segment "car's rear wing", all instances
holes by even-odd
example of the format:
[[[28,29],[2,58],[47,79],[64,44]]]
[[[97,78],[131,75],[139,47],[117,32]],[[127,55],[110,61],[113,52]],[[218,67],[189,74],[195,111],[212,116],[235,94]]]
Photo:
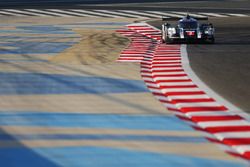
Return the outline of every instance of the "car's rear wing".
[[[177,21],[183,18],[181,17],[162,17],[162,21]],[[200,21],[204,20],[208,20],[208,17],[191,17],[197,20],[202,20]]]

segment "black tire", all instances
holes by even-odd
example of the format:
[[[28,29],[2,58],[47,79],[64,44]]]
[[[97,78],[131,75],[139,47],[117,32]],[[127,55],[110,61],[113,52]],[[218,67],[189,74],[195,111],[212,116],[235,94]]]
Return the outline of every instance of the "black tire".
[[[211,44],[214,44],[215,42],[215,38],[213,37],[211,38],[210,38],[208,42]]]
[[[166,43],[167,44],[173,44],[173,39],[172,39],[167,36]]]

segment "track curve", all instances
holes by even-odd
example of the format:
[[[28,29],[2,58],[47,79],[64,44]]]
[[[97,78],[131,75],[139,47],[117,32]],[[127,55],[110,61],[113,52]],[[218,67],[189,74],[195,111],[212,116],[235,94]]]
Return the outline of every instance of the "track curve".
[[[205,82],[208,86],[226,99],[244,111],[250,113],[250,103],[245,99],[250,99],[250,91],[248,88],[250,84],[250,59],[249,55],[250,51],[250,23],[249,25],[250,19],[249,17],[242,17],[240,18],[232,17],[230,18],[210,18],[209,20],[215,25],[216,29],[216,43],[213,45],[196,44],[192,44],[188,45],[187,50],[189,54],[190,63],[192,68],[201,80]],[[160,28],[161,21],[154,21],[152,22],[148,22],[152,25]]]
[[[133,24],[128,26],[129,30],[121,33],[132,38],[134,43],[134,39],[141,40],[142,37],[138,38],[138,36],[143,35],[148,44],[146,52],[143,48],[144,58],[140,60],[141,64],[141,74],[146,84],[153,94],[169,111],[173,112],[176,116],[192,125],[193,128],[209,134],[207,138],[208,140],[218,144],[222,144],[225,151],[230,154],[249,160],[249,153],[247,144],[249,139],[247,134],[250,123],[243,117],[236,113],[231,111],[222,104],[220,104],[214,99],[210,97],[191,80],[185,72],[183,68],[180,54],[181,52],[180,45],[171,45],[161,44],[159,37],[154,40],[156,29],[153,28],[146,24]],[[152,40],[151,42],[146,37]],[[160,32],[158,29],[158,35]]]

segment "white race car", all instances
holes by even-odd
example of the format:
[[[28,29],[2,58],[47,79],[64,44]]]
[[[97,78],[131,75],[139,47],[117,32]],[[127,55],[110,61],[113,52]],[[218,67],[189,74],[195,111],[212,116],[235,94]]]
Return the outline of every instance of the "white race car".
[[[188,15],[180,19],[178,17],[179,20],[176,26],[172,25],[167,22],[163,23],[162,26],[162,42],[165,43],[187,42],[195,42],[201,43],[199,42],[214,43],[215,41],[214,34],[215,30],[212,24],[210,23],[199,23],[198,20],[208,20],[208,18],[193,18]],[[163,21],[167,21],[176,20],[177,18],[162,18]]]

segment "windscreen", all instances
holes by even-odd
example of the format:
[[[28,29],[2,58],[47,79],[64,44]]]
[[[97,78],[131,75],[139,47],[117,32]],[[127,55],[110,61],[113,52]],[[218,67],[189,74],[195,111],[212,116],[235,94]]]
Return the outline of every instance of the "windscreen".
[[[196,29],[198,26],[197,22],[193,21],[192,22],[188,21],[190,22],[183,21],[181,22],[179,22],[179,24],[180,28],[189,29]]]

